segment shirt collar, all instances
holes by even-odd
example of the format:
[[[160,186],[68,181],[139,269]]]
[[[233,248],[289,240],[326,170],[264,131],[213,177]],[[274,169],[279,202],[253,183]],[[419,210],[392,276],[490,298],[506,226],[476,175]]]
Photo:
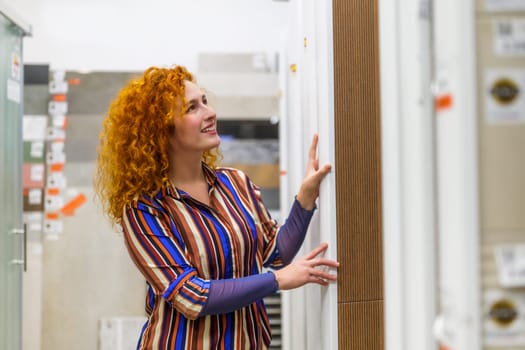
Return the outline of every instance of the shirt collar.
[[[190,197],[187,193],[181,190],[176,188],[172,183],[168,181],[165,187],[162,191],[161,195],[165,196],[167,195],[179,200]],[[214,170],[209,166],[206,163],[202,162],[202,166],[204,175],[206,181],[210,187],[215,187],[217,180],[217,176]]]

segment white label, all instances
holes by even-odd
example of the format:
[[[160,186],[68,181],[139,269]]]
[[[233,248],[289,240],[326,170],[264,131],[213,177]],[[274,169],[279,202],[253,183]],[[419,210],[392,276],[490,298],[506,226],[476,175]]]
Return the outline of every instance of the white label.
[[[65,153],[61,151],[55,152],[56,151],[52,151],[47,153],[47,163],[50,164],[64,164],[66,160],[66,155]]]
[[[42,203],[42,190],[40,189],[30,189],[28,192],[28,200],[29,204],[34,205],[38,205]]]
[[[66,94],[68,91],[68,83],[65,81],[51,81],[49,84],[49,92],[52,94]]]
[[[525,287],[525,244],[514,244],[512,245],[504,245],[500,246],[495,249],[495,254],[498,270],[498,276],[500,284],[504,287]]]
[[[496,55],[503,56],[525,56],[525,20],[499,20],[494,22],[494,50]]]
[[[23,118],[23,137],[24,141],[41,141],[45,140],[48,120],[48,117],[44,115],[25,115]]]
[[[8,99],[18,104],[20,104],[21,100],[21,86],[19,82],[8,78],[7,83],[7,99]]]
[[[518,10],[524,10],[525,8],[525,2],[522,0],[486,0],[485,2],[486,8],[487,10],[492,11],[497,11]]]
[[[53,195],[46,195],[44,206],[46,212],[51,212],[60,210],[63,206],[64,205],[64,201],[62,197],[61,196]]]
[[[65,139],[66,135],[65,130],[57,128],[51,127],[47,129],[47,140],[50,141],[62,141]]]
[[[525,98],[524,94],[525,82],[525,69],[490,69],[485,72],[485,81],[484,92],[486,120],[490,123],[521,123],[525,122]]]
[[[25,212],[23,215],[24,222],[27,226],[28,233],[29,232],[41,232],[42,230],[43,215],[42,212]]]
[[[59,220],[51,220],[46,219],[44,222],[43,227],[44,225],[44,230],[43,230],[45,234],[51,234],[50,236],[46,236],[46,238],[54,239],[59,238],[54,235],[55,234],[62,233],[63,231],[63,222]]]
[[[484,295],[483,318],[484,344],[487,346],[520,346],[525,345],[525,294],[517,292],[515,293],[495,289],[493,290],[487,290]]]
[[[67,114],[68,108],[68,103],[64,101],[50,101],[48,105],[48,110],[49,114],[53,116],[56,115],[63,115]]]
[[[66,125],[66,116],[62,115],[55,115],[57,116],[52,116],[52,126],[58,128],[65,129]]]
[[[41,158],[43,157],[44,149],[44,142],[42,141],[34,141],[36,142],[31,142],[30,151],[30,156],[33,158]]]
[[[50,188],[57,188],[62,189],[67,187],[66,184],[66,178],[62,172],[53,172],[48,176],[47,181],[47,187]]]
[[[53,81],[59,82],[63,82],[65,78],[66,72],[62,70],[55,70],[57,71],[53,71],[52,75],[53,77]]]
[[[64,149],[65,145],[63,141],[55,141],[50,143],[50,150],[53,152],[64,152]]]
[[[44,175],[44,165],[42,164],[32,164],[30,168],[30,180],[33,182],[38,182],[43,181]]]

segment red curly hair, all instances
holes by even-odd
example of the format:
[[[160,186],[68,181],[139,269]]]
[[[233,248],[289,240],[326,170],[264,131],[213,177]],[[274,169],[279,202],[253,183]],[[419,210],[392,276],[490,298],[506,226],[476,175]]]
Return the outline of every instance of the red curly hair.
[[[195,82],[193,76],[183,65],[170,68],[149,67],[138,79],[133,80],[121,90],[109,107],[99,139],[98,156],[94,180],[95,191],[103,206],[104,211],[112,223],[121,224],[123,207],[142,195],[152,195],[169,183],[168,172],[169,166],[168,143],[174,127],[173,118],[183,116],[182,106],[186,105],[184,80]],[[218,148],[203,153],[203,160],[210,168],[215,168],[219,155]]]

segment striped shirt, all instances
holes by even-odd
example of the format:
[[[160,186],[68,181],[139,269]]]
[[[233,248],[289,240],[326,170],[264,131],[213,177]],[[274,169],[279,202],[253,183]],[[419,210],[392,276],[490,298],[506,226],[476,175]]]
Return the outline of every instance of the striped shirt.
[[[168,184],[154,196],[144,196],[125,206],[122,223],[125,242],[132,259],[147,281],[146,310],[149,316],[139,341],[138,349],[267,349],[271,340],[271,333],[265,306],[261,300],[229,313],[199,317],[200,312],[206,303],[210,288],[210,280],[236,278],[262,273],[263,267],[281,268],[283,264],[278,255],[276,238],[279,226],[270,216],[261,199],[259,188],[241,171],[229,168],[218,168],[213,170],[203,165],[206,180],[209,186],[210,206],[199,202],[183,191]]]

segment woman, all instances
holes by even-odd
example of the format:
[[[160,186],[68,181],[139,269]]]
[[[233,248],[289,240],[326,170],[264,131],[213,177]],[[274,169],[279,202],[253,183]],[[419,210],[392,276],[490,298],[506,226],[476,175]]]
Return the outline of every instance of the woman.
[[[338,262],[320,257],[328,245],[322,244],[304,257],[292,262],[303,241],[318,196],[320,183],[330,170],[330,165],[319,167],[316,157],[317,135],[313,138],[306,174],[286,223],[280,226],[271,218],[261,199],[259,188],[240,170],[217,167],[219,138],[216,128],[216,114],[208,104],[204,93],[196,84],[192,75],[183,66],[169,68],[150,68],[139,78],[124,88],[110,106],[100,138],[99,154],[95,182],[97,192],[111,221],[122,227],[127,248],[132,259],[147,281],[146,311],[149,317],[140,337],[137,349],[267,349],[272,339],[263,298],[280,290],[293,289],[308,283],[324,285],[336,279],[334,275],[315,267],[337,268]],[[272,268],[273,272],[263,272],[264,267]]]

